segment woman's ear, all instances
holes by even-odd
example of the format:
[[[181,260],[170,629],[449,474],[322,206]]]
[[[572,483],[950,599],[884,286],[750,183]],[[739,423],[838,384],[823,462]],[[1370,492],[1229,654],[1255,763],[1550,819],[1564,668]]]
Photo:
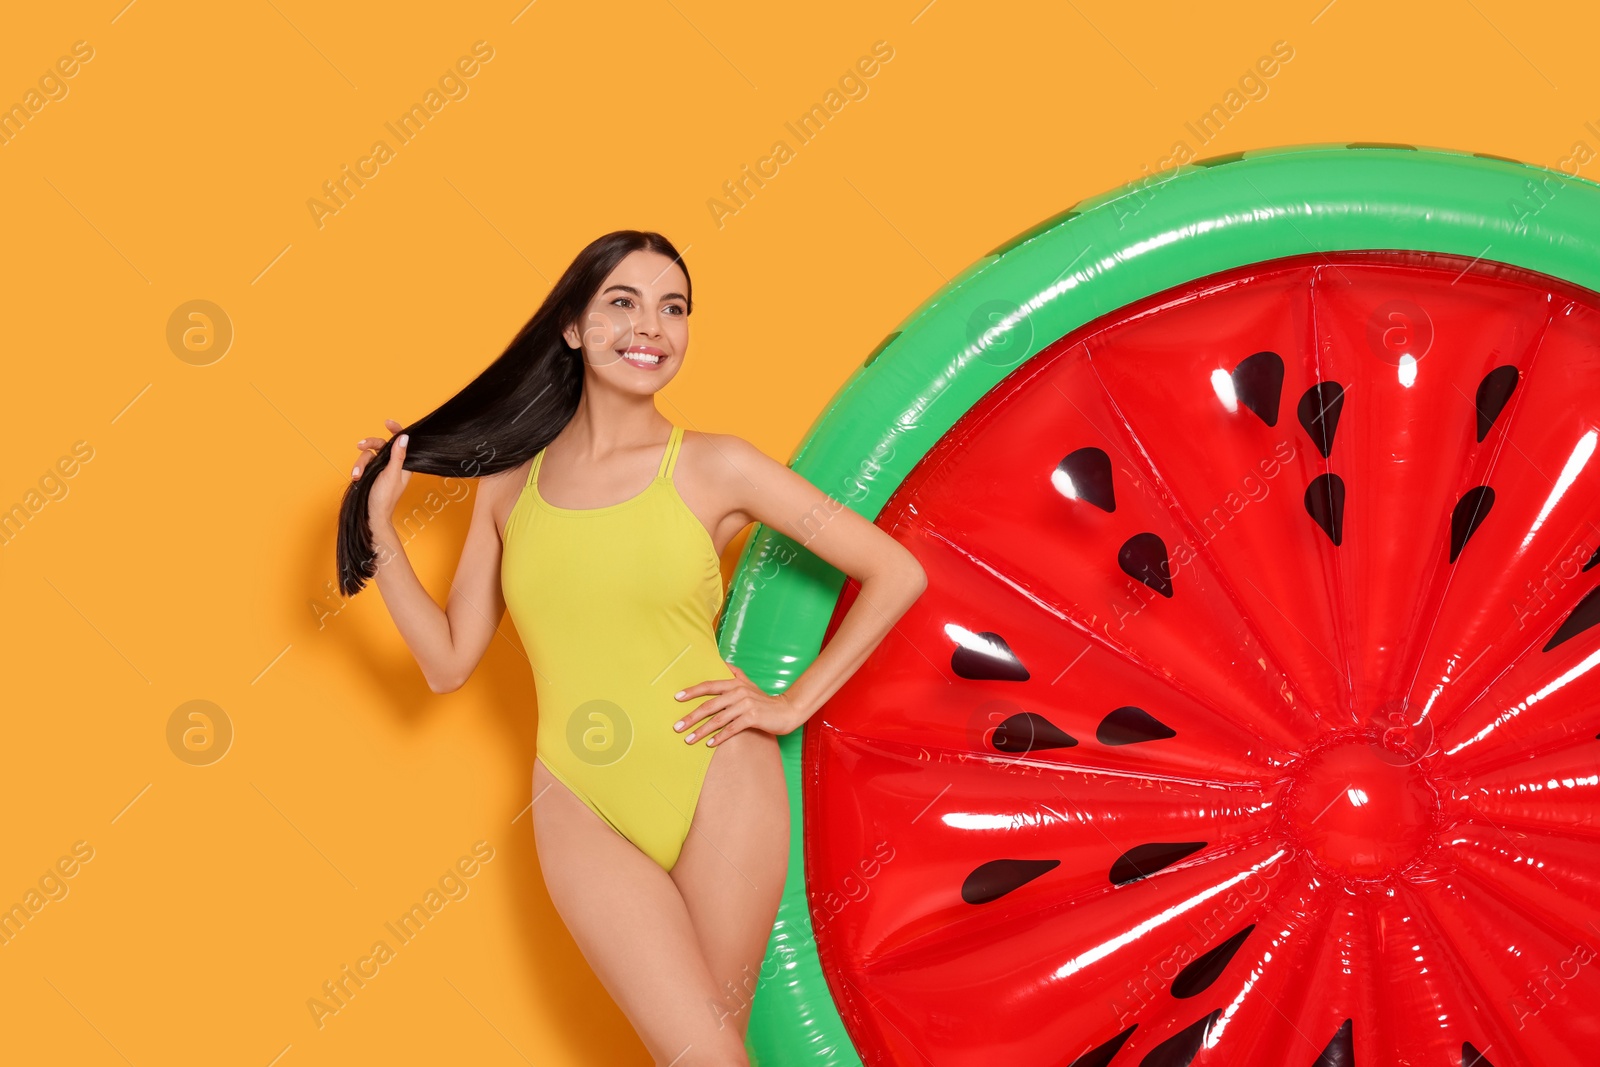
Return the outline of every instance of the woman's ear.
[[[575,324],[570,324],[563,330],[562,335],[569,348],[574,349],[579,349],[582,347],[580,337]]]

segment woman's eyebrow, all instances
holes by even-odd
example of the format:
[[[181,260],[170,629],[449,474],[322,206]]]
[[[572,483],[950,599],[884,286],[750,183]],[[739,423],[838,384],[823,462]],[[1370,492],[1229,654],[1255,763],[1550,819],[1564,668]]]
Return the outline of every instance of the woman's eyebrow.
[[[610,286],[601,293],[609,292],[614,289],[618,289],[626,291],[636,297],[640,297],[641,293],[638,289],[632,286],[618,283]],[[688,300],[684,295],[676,292],[671,292],[662,295],[662,300],[671,299]]]

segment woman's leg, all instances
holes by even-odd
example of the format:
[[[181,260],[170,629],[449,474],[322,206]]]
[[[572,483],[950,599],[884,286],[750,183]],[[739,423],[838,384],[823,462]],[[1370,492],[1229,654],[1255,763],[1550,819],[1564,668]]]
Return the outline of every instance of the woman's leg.
[[[743,1039],[750,1021],[750,1004],[768,945],[787,872],[790,843],[789,803],[777,738],[769,733],[748,728],[722,742],[710,763],[687,838],[670,876],[679,888],[720,996],[717,1001],[704,1007]]]
[[[533,778],[536,852],[552,902],[600,981],[621,1008],[660,1067],[748,1067],[741,1034],[722,1027],[704,1005],[718,993],[677,886],[662,867],[613,830],[536,760]]]

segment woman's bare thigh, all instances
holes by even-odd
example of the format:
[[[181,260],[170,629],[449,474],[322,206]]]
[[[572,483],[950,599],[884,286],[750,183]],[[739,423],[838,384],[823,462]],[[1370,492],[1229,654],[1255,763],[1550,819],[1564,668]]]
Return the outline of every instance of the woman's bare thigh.
[[[770,937],[787,873],[790,844],[789,804],[777,737],[761,730],[746,729],[720,742],[709,765],[688,836],[671,876],[678,886],[720,995],[719,1014],[742,1038],[750,1021],[750,1005]]]
[[[717,1002],[718,991],[676,883],[660,865],[611,828],[535,760],[533,820],[538,859],[551,900],[600,981],[626,1015],[657,1064],[678,1067],[727,1067],[748,1064],[741,1034],[729,1031],[708,1006]]]

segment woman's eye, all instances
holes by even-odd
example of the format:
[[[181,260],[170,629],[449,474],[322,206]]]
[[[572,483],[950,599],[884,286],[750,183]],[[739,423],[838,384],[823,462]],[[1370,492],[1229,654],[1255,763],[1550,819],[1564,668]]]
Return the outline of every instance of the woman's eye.
[[[663,311],[672,311],[679,315],[686,314],[682,306],[674,303],[663,306]],[[621,305],[632,307],[632,302],[630,298],[624,297],[619,297],[610,302],[614,305]]]

